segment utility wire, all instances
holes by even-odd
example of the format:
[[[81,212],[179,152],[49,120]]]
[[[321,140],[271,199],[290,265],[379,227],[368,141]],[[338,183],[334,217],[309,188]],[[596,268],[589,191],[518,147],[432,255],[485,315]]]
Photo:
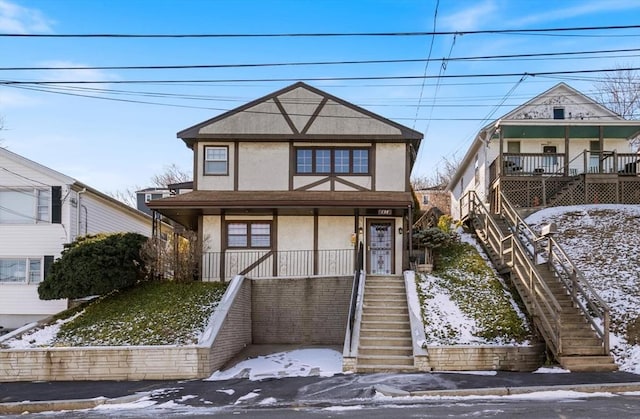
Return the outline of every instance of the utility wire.
[[[419,99],[418,103],[412,128],[415,129],[416,122],[418,118],[422,100],[426,79],[424,78],[421,85]],[[431,36],[431,40],[423,74],[426,77],[433,49],[435,39],[435,35]],[[433,27],[434,33],[436,29],[438,6],[439,8],[439,0],[437,0],[434,11],[433,22]]]
[[[336,81],[359,80],[413,80],[446,78],[450,79],[471,78],[519,77],[526,76],[534,77],[538,76],[559,75],[584,74],[603,73],[625,71],[635,71],[640,70],[640,67],[628,67],[630,68],[597,69],[554,71],[532,72],[497,73],[487,73],[443,75],[439,76],[421,75],[389,76],[364,76],[342,77],[316,77],[294,78],[274,78],[252,79],[203,79],[181,80],[170,79],[164,80],[81,80],[70,81],[68,80],[58,81],[23,81],[1,80],[0,85],[22,85],[77,84],[165,84],[188,83],[235,83],[258,82],[296,82],[301,80],[310,81]]]
[[[0,33],[0,37],[29,38],[276,38],[299,37],[389,37],[422,36],[462,35],[483,34],[519,34],[588,31],[634,29],[639,29],[640,25],[608,25],[603,26],[562,27],[550,28],[512,29],[493,29],[460,31],[402,32],[345,32],[323,33],[258,33],[254,34],[244,33],[214,34],[210,33],[196,34],[128,34],[106,33],[82,34],[46,34]]]
[[[383,64],[415,63],[441,61],[446,58],[432,58],[425,58],[392,59],[382,60],[363,60],[329,61],[292,62],[270,63],[248,63],[226,64],[201,64],[179,65],[143,65],[85,66],[57,66],[35,67],[0,67],[0,71],[48,71],[71,70],[161,70],[186,69],[243,68],[277,67],[292,66],[313,66],[336,65]],[[513,59],[539,58],[560,59],[564,56],[568,59],[576,59],[575,55],[608,54],[635,52],[640,52],[640,48],[629,48],[627,49],[617,49],[585,51],[579,51],[544,53],[514,54],[456,57],[448,57],[446,61],[505,61]],[[619,56],[584,57],[577,57],[582,59],[591,58],[635,57],[636,55]]]

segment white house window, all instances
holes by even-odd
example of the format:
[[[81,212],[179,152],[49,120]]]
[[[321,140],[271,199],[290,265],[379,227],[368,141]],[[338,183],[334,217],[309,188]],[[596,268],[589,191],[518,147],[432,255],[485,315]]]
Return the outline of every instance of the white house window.
[[[328,149],[324,148],[309,148],[307,149],[296,149],[296,160],[295,165],[297,174],[338,174],[342,175],[357,174],[369,174],[369,149],[335,148]]]
[[[264,222],[235,222],[227,224],[227,244],[229,248],[271,248],[271,224]]]
[[[0,283],[37,283],[41,282],[43,277],[42,262],[41,258],[2,258],[0,261]]]
[[[9,189],[0,189],[0,224],[32,224],[40,222],[49,222],[51,219],[50,211],[51,203],[51,194],[49,189],[15,188]]]
[[[204,171],[205,175],[228,175],[228,147],[205,147],[204,150],[205,154]]]

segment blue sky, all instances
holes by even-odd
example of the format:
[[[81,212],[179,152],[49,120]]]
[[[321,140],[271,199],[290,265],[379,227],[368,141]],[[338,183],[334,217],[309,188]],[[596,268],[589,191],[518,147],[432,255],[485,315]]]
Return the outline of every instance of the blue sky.
[[[106,81],[112,83],[68,86],[77,94],[150,102],[146,104],[72,96],[8,86],[0,84],[0,112],[5,128],[0,134],[3,146],[106,192],[147,185],[151,177],[171,163],[189,171],[192,164],[192,152],[175,136],[176,132],[292,83],[306,78],[419,76],[425,73],[425,62],[412,63],[171,70],[72,70],[34,71],[0,70],[0,81]],[[432,32],[437,1],[420,0],[316,1],[292,0],[221,1],[205,0],[0,0],[0,33],[55,34],[101,33],[146,34],[243,33]],[[271,63],[323,61],[426,59],[433,38],[425,36],[398,37],[141,39],[15,38],[0,37],[0,67],[49,67]],[[588,94],[593,94],[597,74],[570,76],[527,77],[519,84],[520,76],[483,78],[429,79],[412,79],[308,81],[317,87],[426,134],[413,175],[428,176],[443,158],[462,157],[478,128],[562,80]],[[442,0],[437,7],[436,31],[546,28],[640,24],[640,0],[533,1],[495,0],[458,1]],[[432,58],[640,48],[640,29],[566,34],[562,36],[510,34],[438,36],[433,39]],[[464,61],[432,62],[426,68],[428,76],[534,72],[614,68],[618,66],[640,67],[638,52],[553,60]],[[259,79],[286,78],[292,82],[236,82],[164,84],[115,84],[126,80]],[[103,94],[86,88],[121,91]]]

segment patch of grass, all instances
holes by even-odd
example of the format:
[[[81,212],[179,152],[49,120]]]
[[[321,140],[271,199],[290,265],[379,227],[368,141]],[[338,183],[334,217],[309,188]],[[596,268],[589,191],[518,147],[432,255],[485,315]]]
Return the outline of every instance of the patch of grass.
[[[200,282],[183,283],[169,282],[149,282],[129,289],[113,293],[87,305],[83,314],[62,326],[54,342],[54,346],[135,345],[185,345],[197,343],[198,338],[225,291],[227,284]]]
[[[473,334],[477,337],[488,341],[499,342],[521,342],[531,337],[531,331],[526,322],[517,312],[510,294],[496,274],[473,246],[466,243],[457,243],[444,249],[440,253],[439,263],[433,273],[433,286],[445,290],[463,314],[476,321],[477,329]],[[431,330],[442,336],[435,336],[439,339],[455,343],[456,334],[444,324],[443,329],[438,331]],[[419,295],[423,309],[428,310],[429,299],[434,298],[425,287],[418,287]],[[432,307],[436,312],[438,307]],[[425,320],[430,316],[425,315]]]

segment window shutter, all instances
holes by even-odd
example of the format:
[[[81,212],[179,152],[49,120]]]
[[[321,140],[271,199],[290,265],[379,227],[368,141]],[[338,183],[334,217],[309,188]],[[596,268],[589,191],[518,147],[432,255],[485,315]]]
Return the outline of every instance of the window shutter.
[[[51,223],[61,224],[61,213],[62,205],[61,198],[62,200],[61,191],[61,186],[51,186],[51,197],[52,201],[51,210]]]
[[[46,255],[44,257],[44,279],[47,279],[49,273],[52,265],[54,261],[54,256],[50,256]]]

